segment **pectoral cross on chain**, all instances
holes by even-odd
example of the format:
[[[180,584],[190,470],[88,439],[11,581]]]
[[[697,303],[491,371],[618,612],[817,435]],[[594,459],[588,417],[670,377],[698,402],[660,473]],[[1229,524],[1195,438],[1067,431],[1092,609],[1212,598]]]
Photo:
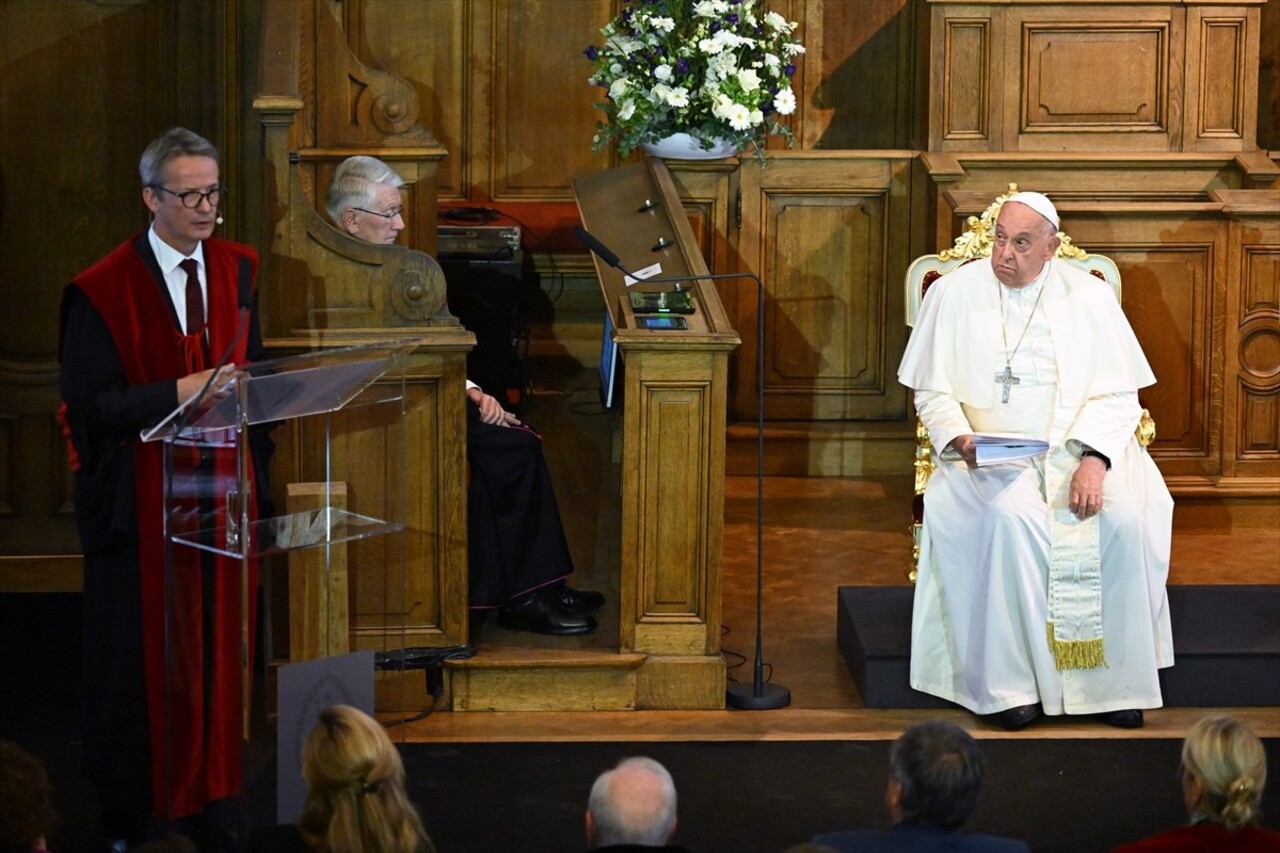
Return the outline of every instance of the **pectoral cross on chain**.
[[[995,375],[996,381],[1003,386],[1002,395],[1002,403],[1008,404],[1010,397],[1010,390],[1013,385],[1020,384],[1020,380],[1013,373],[1010,365],[1006,364],[1004,371]]]

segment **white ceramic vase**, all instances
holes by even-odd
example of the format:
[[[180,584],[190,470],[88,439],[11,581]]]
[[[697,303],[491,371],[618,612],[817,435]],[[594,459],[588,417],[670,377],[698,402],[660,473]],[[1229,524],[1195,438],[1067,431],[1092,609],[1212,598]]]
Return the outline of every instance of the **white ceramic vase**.
[[[725,140],[716,140],[710,149],[703,147],[697,138],[682,132],[678,132],[652,143],[642,143],[641,147],[650,155],[666,159],[702,160],[727,158],[738,154],[738,147],[732,142]]]

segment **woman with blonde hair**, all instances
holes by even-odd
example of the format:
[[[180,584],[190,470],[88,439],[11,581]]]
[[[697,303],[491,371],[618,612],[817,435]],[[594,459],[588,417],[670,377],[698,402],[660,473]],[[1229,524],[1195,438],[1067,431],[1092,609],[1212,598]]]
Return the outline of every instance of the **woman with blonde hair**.
[[[334,705],[323,711],[304,745],[301,769],[309,791],[298,828],[310,848],[325,853],[433,853],[434,848],[405,790],[405,771],[398,751],[379,722],[357,709],[344,705]]]
[[[1259,807],[1266,778],[1266,758],[1262,742],[1246,725],[1230,716],[1220,715],[1203,718],[1192,727],[1183,744],[1180,774],[1184,801],[1190,818],[1189,825],[1164,832],[1116,849],[1113,853],[1150,853],[1154,851],[1212,851],[1218,853],[1233,851],[1280,851],[1280,833],[1260,827]]]

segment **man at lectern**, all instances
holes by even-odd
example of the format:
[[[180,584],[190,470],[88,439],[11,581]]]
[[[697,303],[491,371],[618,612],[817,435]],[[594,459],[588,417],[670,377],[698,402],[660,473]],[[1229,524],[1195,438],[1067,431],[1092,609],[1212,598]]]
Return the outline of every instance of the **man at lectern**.
[[[253,248],[212,237],[226,190],[220,183],[218,152],[205,138],[178,127],[152,141],[140,158],[141,196],[151,215],[151,227],[130,237],[65,288],[60,315],[61,409],[74,476],[76,521],[84,553],[85,669],[84,773],[97,791],[107,832],[120,846],[143,840],[150,819],[181,819],[206,850],[234,844],[227,821],[236,819],[228,806],[241,789],[242,728],[240,563],[187,547],[171,547],[173,573],[166,575],[162,442],[141,443],[139,434],[201,391],[221,354],[231,350],[225,372],[261,356],[262,346],[251,287],[259,258]],[[268,438],[257,447],[258,488],[264,496]],[[205,450],[199,465],[216,465],[221,451]]]
[[[571,589],[565,581],[573,566],[541,444],[541,438],[480,387],[467,380],[467,455],[470,468],[468,499],[469,606],[476,611],[497,610],[497,623],[510,629],[557,635],[587,634],[597,626],[589,612],[603,606],[604,596],[596,591]],[[399,188],[404,182],[387,164],[370,156],[353,156],[339,164],[326,194],[326,209],[334,224],[353,237],[371,243],[392,244],[405,226]]]
[[[1133,435],[1141,415],[1136,391],[1156,381],[1109,284],[1054,257],[1060,218],[1050,200],[1040,193],[1020,192],[1005,201],[998,216],[990,262],[973,261],[936,281],[928,292],[899,369],[899,381],[915,390],[915,406],[939,454],[925,494],[925,516],[913,615],[911,686],[983,714],[996,714],[1003,727],[1017,731],[1043,714],[1096,714],[1106,724],[1129,728],[1143,725],[1142,710],[1162,706],[1157,670],[1174,664],[1166,590],[1173,503],[1156,466]],[[1048,441],[1048,453],[1028,459],[980,467],[974,445],[975,434],[1005,434]]]

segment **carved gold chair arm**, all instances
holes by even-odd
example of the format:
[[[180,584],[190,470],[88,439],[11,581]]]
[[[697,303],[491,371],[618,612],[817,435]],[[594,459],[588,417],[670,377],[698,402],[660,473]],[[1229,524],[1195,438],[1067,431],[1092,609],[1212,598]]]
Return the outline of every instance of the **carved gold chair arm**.
[[[1143,408],[1140,420],[1135,432],[1136,437],[1141,447],[1148,447],[1153,443],[1156,438],[1156,426],[1154,421],[1150,414],[1148,409]]]
[[[914,464],[914,494],[923,496],[929,479],[935,469],[931,453],[932,448],[928,431],[917,417],[916,426],[916,443]]]

